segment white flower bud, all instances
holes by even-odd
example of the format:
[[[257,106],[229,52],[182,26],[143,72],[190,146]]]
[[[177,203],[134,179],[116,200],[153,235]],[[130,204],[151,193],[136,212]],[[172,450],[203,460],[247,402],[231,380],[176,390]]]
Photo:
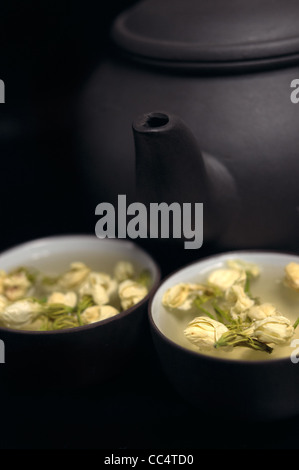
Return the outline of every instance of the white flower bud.
[[[86,278],[90,272],[90,270],[84,263],[80,262],[73,262],[70,266],[70,270],[63,274],[60,278],[58,282],[58,283],[62,288],[66,289],[70,289],[77,288]]]
[[[247,315],[251,320],[261,320],[267,317],[271,316],[280,315],[280,314],[277,310],[272,304],[268,303],[264,303],[260,305],[254,305],[248,310]]]
[[[117,295],[118,285],[117,280],[113,279],[108,275],[104,273],[91,273],[90,278],[94,277],[95,284],[101,284],[106,291],[108,296],[110,300]]]
[[[42,311],[42,308],[40,304],[30,299],[25,299],[14,302],[6,307],[3,312],[0,313],[0,320],[3,321],[6,326],[18,328],[23,326],[30,322],[34,316],[36,314]]]
[[[201,349],[209,349],[213,348],[215,343],[224,333],[228,331],[227,327],[223,324],[219,322],[208,317],[200,316],[202,317],[197,317],[192,320],[184,331],[184,333],[187,339]]]
[[[1,313],[9,303],[8,299],[3,295],[0,294],[0,316],[1,314]]]
[[[254,305],[254,301],[248,297],[244,290],[243,286],[238,285],[234,285],[229,289],[227,290],[226,295],[226,300],[230,302],[234,303],[234,305],[231,309],[231,314],[234,320],[235,319],[240,316],[243,321],[248,313],[244,313]]]
[[[130,279],[134,277],[135,273],[134,267],[132,263],[128,261],[119,261],[116,265],[114,271],[114,275],[115,279],[119,282],[121,282],[127,279]]]
[[[204,295],[205,287],[200,284],[186,283],[180,283],[168,289],[167,289],[163,296],[162,300],[162,304],[166,307],[172,309],[187,310],[191,309],[194,299],[198,295]]]
[[[4,292],[4,281],[7,275],[7,274],[4,270],[0,270],[0,294],[3,294]]]
[[[104,305],[100,306],[101,311],[100,312],[100,319],[103,320],[114,316],[118,314],[119,312],[119,310],[114,307],[110,305]]]
[[[77,302],[77,296],[75,292],[70,291],[66,293],[65,294],[60,292],[54,292],[48,297],[47,302],[49,304],[62,304],[71,307],[75,307],[75,306]]]
[[[79,290],[79,293],[81,297],[84,295],[91,295],[94,301],[97,305],[101,305],[109,303],[109,296],[108,287],[111,285],[109,284],[111,280],[110,275],[101,273],[91,272],[88,276],[86,281],[82,285]]]
[[[241,271],[249,272],[253,277],[257,277],[260,273],[260,269],[258,265],[241,260],[237,259],[227,260],[227,265],[229,268]]]
[[[283,344],[287,343],[292,337],[294,333],[294,329],[291,324],[290,320],[283,316],[276,315],[267,317],[254,323],[254,334],[257,339],[261,341],[266,343]]]
[[[148,289],[143,285],[136,282],[132,280],[125,280],[119,285],[118,292],[120,299],[122,308],[126,310],[127,309],[133,306],[143,299],[147,295]]]
[[[290,262],[285,268],[285,284],[295,290],[299,290],[299,264],[294,262]]]
[[[167,289],[163,296],[162,300],[162,304],[166,307],[172,308],[173,309],[181,307],[184,304],[188,297],[190,289],[189,288],[188,284],[182,283],[180,283],[168,289]]]
[[[109,296],[107,292],[101,285],[97,285],[92,289],[90,294],[91,294],[94,301],[97,305],[103,305],[109,302]]]
[[[24,271],[20,271],[7,276],[3,279],[2,284],[3,293],[10,301],[14,301],[20,299],[25,296],[28,290],[31,286],[31,282],[28,279]]]
[[[99,272],[91,272],[88,276],[86,281],[80,286],[79,291],[80,296],[87,295],[91,295],[95,303],[99,305],[107,304],[117,292],[117,282],[114,280],[107,274]]]
[[[97,306],[88,307],[81,315],[83,322],[88,324],[103,320],[109,318],[118,314],[119,312],[117,309],[112,306],[108,305],[100,305],[102,306],[95,305]]]
[[[210,274],[208,278],[208,284],[216,287],[224,291],[225,291],[232,286],[236,284],[245,285],[246,275],[245,271],[241,271],[237,269],[217,269]]]

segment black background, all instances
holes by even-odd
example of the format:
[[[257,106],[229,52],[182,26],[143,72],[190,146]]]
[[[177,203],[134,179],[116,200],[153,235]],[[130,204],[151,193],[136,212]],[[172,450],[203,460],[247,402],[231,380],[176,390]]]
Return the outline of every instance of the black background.
[[[0,142],[1,176],[0,195],[2,227],[0,238],[1,249],[26,240],[58,233],[83,232],[94,232],[94,207],[89,206],[86,196],[86,181],[82,180],[76,159],[85,157],[76,150],[74,138],[75,112],[78,97],[92,71],[109,51],[110,46],[109,37],[110,24],[117,13],[135,2],[129,1],[96,2],[89,0],[85,2],[75,1],[5,1],[1,2],[1,19],[0,74],[6,85],[6,103],[0,107]]]
[[[6,103],[0,105],[0,251],[22,242],[45,236],[67,233],[94,233],[95,219],[93,206],[87,196],[88,190],[79,170],[78,158],[84,158],[76,147],[74,113],[77,98],[88,77],[110,50],[109,33],[111,22],[118,13],[135,2],[129,0],[102,2],[73,0],[31,1],[1,1],[1,13],[0,78],[4,80],[6,88]],[[206,449],[297,448],[297,418],[273,423],[251,423],[218,422],[214,417],[202,416],[180,398],[167,381],[154,354],[151,350],[149,355],[130,367],[123,376],[104,386],[83,390],[66,390],[55,393],[28,393],[21,389],[13,391],[10,396],[2,396],[0,408],[0,449],[96,448],[113,450],[162,448],[183,449]],[[166,254],[151,246],[147,247],[160,262],[163,276],[178,265],[187,263],[192,254],[167,250]],[[212,253],[213,247],[204,247],[197,257]]]

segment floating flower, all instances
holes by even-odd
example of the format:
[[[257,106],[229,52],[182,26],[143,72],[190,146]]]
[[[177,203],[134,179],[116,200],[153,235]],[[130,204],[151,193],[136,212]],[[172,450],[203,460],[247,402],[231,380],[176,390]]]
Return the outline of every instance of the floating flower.
[[[280,315],[278,311],[275,306],[270,303],[264,303],[260,305],[254,305],[248,310],[247,315],[251,320],[261,320],[267,317],[271,316]]]
[[[28,291],[31,286],[31,282],[28,279],[26,273],[22,270],[20,270],[4,277],[2,277],[2,292],[10,301],[14,301],[20,299],[26,295]]]
[[[208,280],[208,284],[216,287],[224,291],[225,291],[231,287],[236,284],[245,285],[246,279],[246,275],[245,271],[241,271],[237,269],[226,269],[218,269],[214,271],[209,275]]]
[[[126,280],[119,284],[118,292],[122,308],[127,309],[133,306],[143,299],[148,293],[148,289],[143,285],[135,281],[131,280]]]
[[[3,294],[4,292],[4,281],[7,276],[7,274],[4,270],[0,270],[0,294]]]
[[[254,336],[259,340],[266,343],[283,344],[287,343],[292,337],[294,333],[294,329],[289,319],[285,317],[280,315],[267,317],[254,323]]]
[[[42,306],[37,302],[33,300],[29,299],[23,299],[15,302],[6,306],[4,310],[0,314],[0,319],[6,326],[15,328],[22,327],[31,321],[34,317],[34,316],[42,311]]]
[[[59,278],[58,283],[62,288],[67,289],[73,289],[78,287],[87,277],[90,272],[90,268],[87,267],[84,263],[80,262],[74,262],[70,264],[70,270],[66,272]]]
[[[132,263],[128,261],[119,261],[116,265],[114,269],[114,275],[115,279],[119,282],[121,282],[127,279],[131,279],[134,277],[135,273],[134,267]]]
[[[97,306],[92,306],[87,308],[81,315],[81,318],[84,323],[88,324],[103,320],[114,316],[118,314],[120,312],[115,307],[108,305],[100,305],[102,306],[95,305]]]
[[[9,303],[8,299],[4,295],[0,294],[0,315],[1,313]]]
[[[62,304],[71,307],[75,307],[75,306],[77,302],[77,296],[75,292],[70,291],[66,293],[65,294],[60,292],[54,292],[48,297],[47,302],[49,304]]]
[[[294,262],[292,262],[285,266],[285,284],[291,288],[295,290],[299,290],[299,264]]]
[[[172,308],[173,309],[181,307],[184,304],[188,297],[190,290],[189,285],[184,283],[180,283],[168,289],[167,289],[163,296],[162,301],[163,305],[166,307]]]
[[[194,300],[197,295],[203,295],[208,288],[207,288],[201,284],[191,283],[180,283],[167,289],[163,296],[162,301],[163,305],[168,308],[172,309],[187,310],[191,309]]]
[[[230,310],[233,320],[239,317],[243,320],[245,319],[247,314],[247,310],[251,308],[254,304],[254,300],[251,299],[245,292],[243,287],[239,285],[234,285],[229,289],[227,290],[226,295],[226,300],[234,304]]]
[[[80,286],[79,291],[80,296],[88,295],[92,296],[95,303],[99,305],[107,304],[115,293],[117,292],[117,282],[114,280],[107,274],[99,272],[90,272],[85,282]]]
[[[247,262],[243,260],[236,259],[232,259],[227,261],[227,266],[232,269],[241,271],[245,271],[246,273],[250,273],[253,277],[257,277],[260,273],[260,269],[259,266],[254,263]]]
[[[184,331],[185,336],[189,341],[197,346],[201,349],[211,349],[221,336],[229,330],[224,324],[212,319],[202,316],[201,317],[197,317],[192,320]]]

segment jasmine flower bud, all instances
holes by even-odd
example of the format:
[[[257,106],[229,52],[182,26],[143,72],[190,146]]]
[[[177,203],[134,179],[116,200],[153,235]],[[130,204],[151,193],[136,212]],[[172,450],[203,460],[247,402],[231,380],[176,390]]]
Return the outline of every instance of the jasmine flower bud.
[[[81,319],[82,319],[84,323],[88,324],[103,320],[109,318],[118,314],[119,312],[117,309],[112,306],[108,305],[100,305],[102,306],[95,305],[97,306],[88,307],[81,315]]]
[[[212,319],[208,317],[200,316],[202,317],[197,317],[192,320],[184,331],[185,336],[190,342],[194,344],[200,349],[211,349],[221,336],[229,330],[224,324]]]
[[[285,317],[280,315],[267,317],[254,323],[254,336],[259,340],[266,343],[283,344],[287,343],[292,337],[294,333],[294,329],[291,324],[290,320]]]
[[[14,301],[20,299],[26,295],[30,287],[31,287],[31,283],[28,279],[24,271],[19,271],[7,276],[3,278],[2,283],[2,287],[4,295],[11,301]]]
[[[117,281],[120,282],[124,281],[124,280],[133,278],[135,273],[134,267],[132,263],[128,261],[119,261],[116,265],[114,271],[114,276]]]
[[[168,289],[167,290],[164,294],[162,300],[163,305],[166,307],[172,308],[173,309],[182,307],[186,301],[188,297],[190,290],[188,284],[184,283],[180,283]]]
[[[233,319],[236,319],[239,315],[243,321],[247,315],[246,311],[254,305],[254,301],[246,294],[243,287],[239,285],[234,285],[229,289],[227,290],[226,295],[226,299],[230,302],[234,303],[233,307],[231,307],[231,314]]]
[[[73,262],[70,266],[70,270],[63,274],[59,279],[58,283],[62,288],[67,289],[71,289],[76,288],[85,280],[88,275],[90,271],[90,270],[84,263],[80,262]]]
[[[0,270],[0,294],[3,294],[4,292],[4,281],[7,276],[6,272],[4,270]]]
[[[54,292],[48,297],[47,302],[49,304],[62,304],[71,307],[75,307],[75,306],[77,302],[77,296],[74,292],[70,291],[66,293],[65,294],[60,292]]]
[[[250,308],[247,313],[247,316],[252,320],[261,320],[267,317],[271,316],[280,315],[280,314],[274,306],[270,303],[264,303],[260,305],[255,305]]]
[[[231,287],[235,284],[245,285],[246,279],[246,275],[245,271],[241,271],[237,269],[217,269],[210,274],[208,278],[208,284],[216,287],[224,291],[225,291]]]
[[[148,289],[143,285],[135,281],[131,280],[125,280],[119,285],[118,292],[122,308],[126,310],[127,309],[133,306],[143,299],[148,293]]]
[[[107,304],[111,299],[113,295],[117,292],[117,282],[108,275],[104,273],[98,272],[91,272],[88,276],[86,281],[81,285],[79,289],[79,293],[81,297],[85,295],[91,295],[95,303],[99,305]]]
[[[299,264],[294,262],[290,262],[285,268],[285,284],[291,288],[295,290],[299,290]]]
[[[32,320],[34,316],[42,311],[42,306],[37,302],[28,298],[23,300],[19,300],[13,303],[6,306],[2,312],[0,312],[0,319],[6,326],[15,328],[22,327],[28,323]]]
[[[227,266],[232,269],[235,269],[240,271],[244,271],[251,274],[253,277],[257,277],[260,273],[260,269],[258,265],[252,263],[237,259],[227,260]]]
[[[5,295],[0,294],[0,312],[2,312],[9,303],[8,299],[4,296]]]
[[[162,303],[166,308],[184,310],[188,310],[192,308],[193,302],[197,295],[202,295],[206,292],[206,287],[200,284],[192,283],[180,283],[167,289],[162,298]]]

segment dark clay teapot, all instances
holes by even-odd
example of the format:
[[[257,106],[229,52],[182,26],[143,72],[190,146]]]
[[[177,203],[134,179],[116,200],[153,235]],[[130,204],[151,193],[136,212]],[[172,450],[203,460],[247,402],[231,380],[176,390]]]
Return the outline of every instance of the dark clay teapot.
[[[292,81],[299,77],[299,3],[295,0],[286,3],[281,0],[224,1],[218,0],[142,0],[117,18],[111,31],[116,50],[95,71],[84,91],[80,111],[81,135],[89,184],[98,202],[107,201],[116,203],[117,194],[126,194],[131,201],[204,202],[204,241],[214,241],[223,247],[299,248],[299,105],[291,101]]]

